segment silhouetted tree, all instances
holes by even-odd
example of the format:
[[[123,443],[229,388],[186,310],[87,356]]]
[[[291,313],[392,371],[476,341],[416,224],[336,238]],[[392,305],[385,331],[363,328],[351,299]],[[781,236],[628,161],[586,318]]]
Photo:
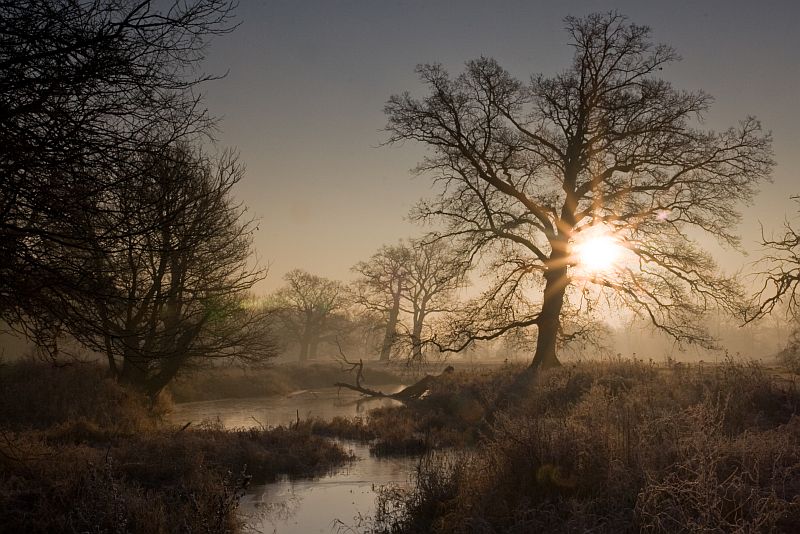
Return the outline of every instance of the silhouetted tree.
[[[720,275],[711,256],[691,238],[696,235],[707,234],[726,244],[735,245],[739,203],[750,201],[758,184],[772,171],[771,141],[754,118],[745,118],[738,126],[719,133],[698,129],[697,122],[708,110],[712,98],[702,92],[679,91],[655,75],[679,57],[669,46],[651,44],[649,28],[632,24],[619,14],[612,13],[565,19],[575,58],[565,71],[553,77],[534,76],[527,84],[516,80],[492,59],[483,58],[468,62],[464,73],[452,79],[440,65],[423,65],[417,71],[430,92],[420,100],[407,93],[392,96],[387,105],[389,142],[419,141],[433,151],[418,167],[420,173],[430,173],[441,186],[439,197],[420,205],[416,214],[420,219],[437,218],[447,224],[440,237],[450,237],[473,258],[489,263],[492,284],[481,300],[468,307],[458,326],[459,349],[478,339],[492,339],[513,328],[537,326],[536,350],[529,370],[558,365],[556,345],[565,299],[578,280],[583,294],[597,292],[645,317],[677,340],[712,343],[697,317],[711,304],[732,307],[741,296],[737,283]],[[611,271],[578,279],[572,243],[583,231],[603,227],[627,249],[628,260]]]
[[[185,148],[174,148],[151,163],[149,175],[138,174],[136,184],[128,183],[127,194],[118,198],[114,210],[125,215],[124,226],[115,228],[116,237],[113,251],[106,243],[93,249],[91,259],[94,282],[88,289],[91,296],[81,307],[73,306],[58,313],[73,334],[86,344],[106,353],[112,374],[153,397],[180,371],[213,358],[238,358],[246,360],[259,360],[276,355],[269,332],[266,311],[253,303],[249,292],[265,275],[265,270],[252,266],[251,249],[254,224],[243,218],[244,209],[233,201],[231,191],[243,176],[243,169],[231,153],[214,160]],[[87,221],[87,234],[97,236],[105,227],[100,221]]]
[[[270,306],[276,311],[284,330],[299,345],[299,361],[304,362],[310,358],[315,358],[319,344],[324,341],[334,341],[338,332],[344,329],[343,318],[336,316],[335,312],[342,310],[346,304],[344,287],[340,282],[314,275],[299,269],[295,269],[285,274],[286,285],[275,293]]]
[[[777,237],[762,237],[762,246],[766,247],[767,252],[760,262],[768,267],[760,273],[764,280],[761,288],[747,312],[745,317],[747,321],[762,317],[773,311],[775,307],[782,303],[786,305],[789,312],[797,317],[800,312],[800,231],[787,221],[784,225],[783,234]],[[794,201],[800,205],[800,197],[793,197]]]
[[[784,311],[789,317],[791,330],[784,348],[778,355],[778,360],[793,372],[800,373],[800,231],[791,221],[785,221],[782,235],[768,237],[762,235],[762,246],[766,247],[766,252],[758,263],[765,269],[756,274],[764,281],[745,310],[744,317],[745,324],[764,318],[778,310]],[[791,197],[796,202],[800,208],[800,197]]]
[[[464,259],[442,241],[426,242],[422,240],[414,240],[391,246],[384,246],[367,261],[357,263],[353,270],[362,275],[354,283],[354,301],[365,309],[383,315],[385,327],[380,356],[380,361],[388,361],[393,347],[405,344],[409,349],[410,361],[419,362],[423,360],[423,347],[434,338],[429,322],[430,317],[453,309],[453,294],[463,283],[467,265]]]
[[[352,269],[361,276],[354,282],[354,299],[356,303],[362,306],[367,310],[381,315],[385,323],[381,346],[379,359],[384,362],[389,361],[392,348],[396,341],[402,295],[407,291],[408,270],[411,259],[411,252],[408,246],[402,243],[394,246],[382,246],[369,260],[357,263]]]
[[[400,309],[410,317],[410,325],[406,327],[406,336],[411,348],[410,357],[412,362],[424,362],[423,348],[435,337],[430,323],[432,316],[453,312],[456,307],[454,292],[463,285],[467,264],[462,255],[440,240],[429,242],[422,240],[411,241],[409,248],[409,260],[407,265],[406,288],[401,294]]]
[[[0,0],[0,318],[31,334],[43,329],[58,328],[60,320],[52,310],[68,306],[71,299],[87,297],[81,293],[93,283],[91,272],[74,263],[73,254],[85,259],[87,250],[97,245],[98,236],[110,244],[115,236],[126,237],[125,213],[116,211],[114,199],[141,175],[149,176],[160,155],[179,140],[187,140],[207,131],[214,124],[193,88],[210,77],[196,71],[210,36],[230,31],[232,3],[226,0],[176,0],[161,2],[134,0]],[[85,222],[93,218],[114,219],[119,223],[106,225],[101,236],[85,233]],[[145,232],[151,228],[139,225],[136,231]]]

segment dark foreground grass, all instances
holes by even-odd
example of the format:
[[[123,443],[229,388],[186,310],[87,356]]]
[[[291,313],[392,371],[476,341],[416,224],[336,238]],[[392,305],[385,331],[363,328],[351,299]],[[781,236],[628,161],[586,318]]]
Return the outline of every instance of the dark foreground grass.
[[[262,482],[285,476],[318,476],[351,459],[341,447],[302,428],[253,429],[228,431],[211,425],[182,429],[166,426],[141,398],[104,377],[99,367],[77,366],[60,369],[27,362],[0,367],[0,458],[0,532],[127,532],[158,533],[187,532],[235,532],[241,528],[235,512],[241,495],[251,480]]]
[[[665,370],[640,362],[575,365],[544,373],[527,393],[527,399],[496,417],[471,450],[433,454],[422,464],[410,489],[388,488],[381,493],[375,520],[366,530],[385,533],[606,532],[798,532],[800,525],[800,394],[794,382],[775,378],[758,365],[729,362],[717,367],[681,367]]]

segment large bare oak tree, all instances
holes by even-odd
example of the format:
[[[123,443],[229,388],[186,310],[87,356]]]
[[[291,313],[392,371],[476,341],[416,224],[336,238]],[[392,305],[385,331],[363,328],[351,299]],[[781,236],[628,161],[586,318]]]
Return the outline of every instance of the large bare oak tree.
[[[428,92],[422,99],[407,93],[392,96],[386,106],[390,144],[416,140],[431,149],[417,169],[440,183],[440,195],[418,207],[419,218],[436,218],[445,224],[440,237],[450,237],[489,269],[490,287],[458,323],[457,336],[466,341],[495,338],[513,328],[536,326],[538,334],[531,370],[558,365],[556,350],[564,303],[578,282],[584,295],[599,292],[642,315],[676,339],[709,343],[709,336],[699,325],[698,317],[710,305],[734,306],[742,295],[736,282],[720,274],[711,255],[694,240],[704,234],[728,245],[737,245],[735,230],[740,204],[749,201],[772,169],[771,140],[754,117],[745,118],[735,127],[718,132],[700,128],[712,100],[705,92],[680,91],[658,75],[679,57],[670,46],[652,43],[649,28],[633,24],[617,13],[565,18],[574,58],[564,71],[552,77],[536,75],[525,83],[514,78],[493,59],[482,58],[468,62],[464,73],[452,79],[441,65],[421,65],[417,71]],[[572,247],[582,233],[600,228],[626,248],[625,259],[608,272],[579,277],[579,264]]]

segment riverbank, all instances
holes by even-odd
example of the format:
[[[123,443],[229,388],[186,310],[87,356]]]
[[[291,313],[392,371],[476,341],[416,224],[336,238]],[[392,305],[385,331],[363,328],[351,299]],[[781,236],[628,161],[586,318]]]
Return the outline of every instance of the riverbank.
[[[165,423],[163,416],[170,407],[160,405],[151,410],[144,399],[105,378],[100,367],[79,364],[58,368],[32,361],[0,365],[0,532],[237,532],[242,526],[236,510],[248,484],[270,481],[282,476],[307,477],[319,476],[353,459],[341,446],[301,428],[278,427],[269,429],[227,430],[209,423],[177,427]]]
[[[409,489],[387,488],[380,493],[376,517],[362,527],[363,532],[389,534],[475,532],[616,532],[796,532],[800,522],[800,396],[796,377],[766,369],[758,364],[727,361],[720,365],[681,365],[665,368],[638,361],[574,364],[543,373],[513,405],[491,417],[492,424],[482,425],[475,445],[456,454],[433,456],[419,468]],[[408,420],[421,420],[409,412]]]
[[[353,380],[352,374],[334,362],[327,363],[291,364],[277,364],[261,368],[211,368],[198,371],[186,377],[179,377],[168,386],[167,391],[173,402],[179,403],[205,401],[232,398],[250,398],[286,395],[296,391],[331,387],[337,382]],[[401,373],[383,364],[374,363],[365,365],[364,378],[371,384],[382,386],[402,382]]]
[[[275,418],[263,424],[240,404],[237,417],[256,429],[229,432],[219,423],[205,423],[196,402],[189,426],[165,424],[166,405],[147,411],[143,400],[104,378],[99,368],[75,366],[62,369],[26,363],[0,367],[0,509],[5,510],[0,532],[84,531],[98,523],[101,531],[161,532],[186,531],[234,532],[243,528],[237,509],[247,485],[283,477],[317,477],[351,459],[330,437],[359,441],[371,457],[397,469],[410,469],[409,455],[426,454],[410,486],[379,488],[371,517],[359,517],[355,531],[370,533],[531,532],[635,532],[750,531],[795,532],[800,519],[800,392],[796,375],[730,359],[720,364],[656,366],[651,362],[621,361],[576,363],[542,373],[510,402],[499,402],[523,368],[513,365],[444,374],[421,400],[371,409],[353,394],[346,399],[333,389],[289,397],[254,399]],[[311,395],[317,404],[333,405],[356,416],[308,417],[297,408],[304,395]],[[367,500],[372,483],[360,475],[355,481]],[[314,482],[297,485],[313,495]],[[268,429],[275,421],[292,424]],[[343,518],[333,510],[328,521]]]

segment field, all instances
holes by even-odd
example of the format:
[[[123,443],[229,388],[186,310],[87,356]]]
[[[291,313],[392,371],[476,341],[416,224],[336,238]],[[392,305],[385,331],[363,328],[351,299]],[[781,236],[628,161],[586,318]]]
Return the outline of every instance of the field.
[[[301,421],[290,428],[226,430],[207,423],[179,429],[164,422],[170,402],[150,404],[105,377],[100,368],[84,364],[59,368],[25,361],[0,367],[0,506],[4,511],[1,531],[8,532],[174,532],[238,532],[244,527],[236,518],[237,501],[251,481],[268,481],[280,476],[319,476],[351,459],[329,436],[368,442],[373,455],[424,454],[410,488],[387,487],[379,490],[376,516],[362,521],[363,533],[551,532],[794,532],[800,523],[800,399],[796,375],[757,364],[729,360],[717,366],[680,364],[666,367],[640,361],[615,361],[575,363],[542,373],[522,391],[509,395],[522,366],[462,369],[440,377],[425,398],[399,406],[374,410],[364,417]]]

